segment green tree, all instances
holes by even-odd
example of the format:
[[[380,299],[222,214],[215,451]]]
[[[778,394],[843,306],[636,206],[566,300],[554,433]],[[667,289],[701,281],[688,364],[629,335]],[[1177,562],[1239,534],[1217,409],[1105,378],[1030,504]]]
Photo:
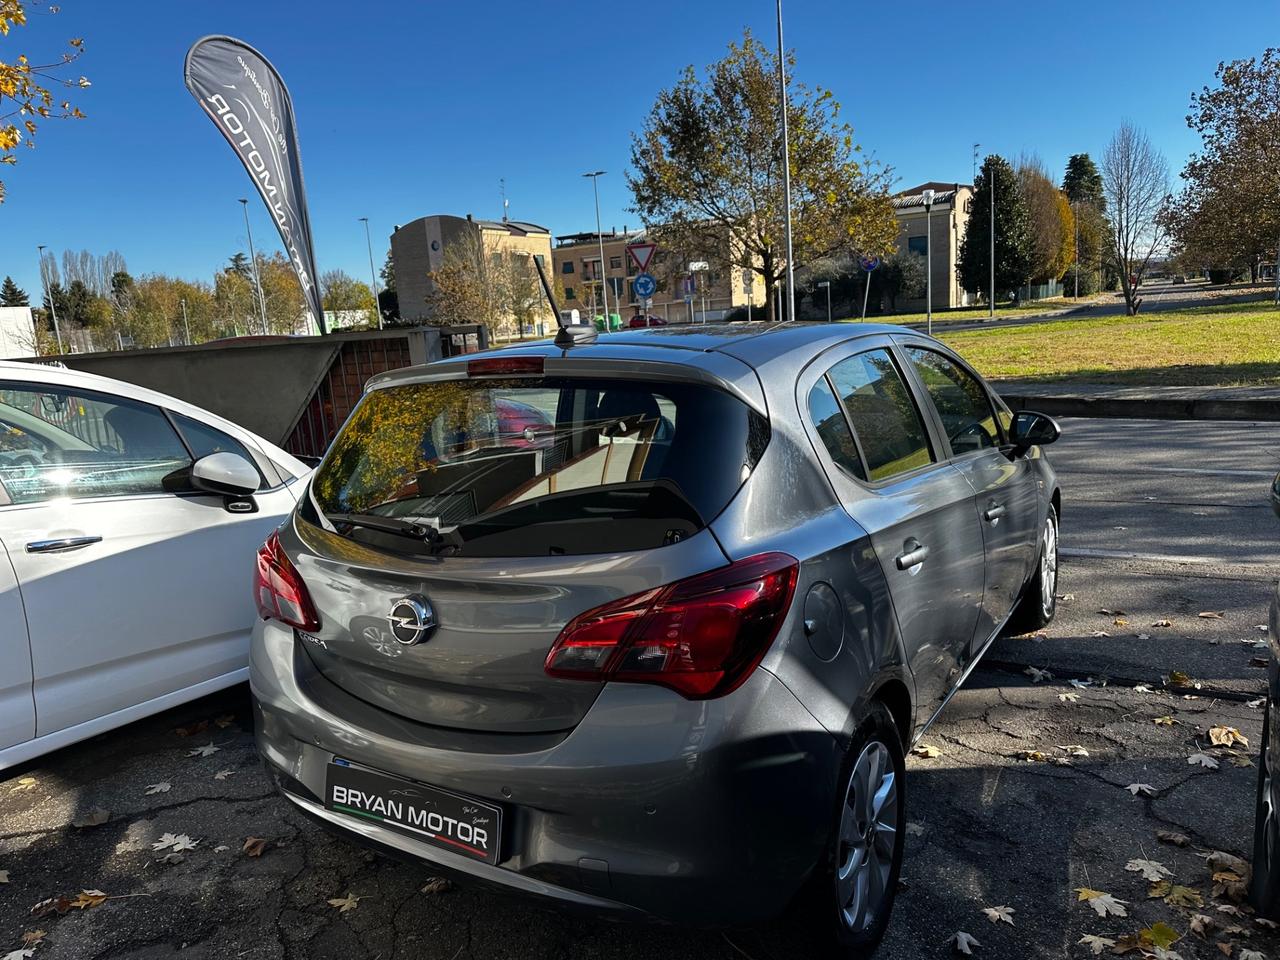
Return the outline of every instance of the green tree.
[[[869,299],[873,305],[881,299],[891,313],[896,311],[898,297],[920,298],[925,296],[927,276],[926,259],[922,254],[899,250],[883,261],[879,267],[869,275],[872,288]]]
[[[57,62],[33,63],[27,55],[15,54],[11,61],[0,60],[0,164],[16,164],[17,148],[24,143],[29,149],[34,147],[39,121],[45,119],[84,119],[84,114],[68,101],[55,96],[52,87],[85,88],[90,87],[90,81],[83,76],[73,79],[65,75],[68,67],[79,59],[83,52],[83,39],[75,38],[68,41],[68,49]],[[8,38],[12,27],[27,25],[26,7],[39,7],[39,0],[0,0],[0,38]],[[5,200],[4,183],[0,180],[0,204]],[[57,13],[57,6],[47,6],[47,13]]]
[[[1019,187],[1027,209],[1032,258],[1029,280],[1034,283],[1047,283],[1060,279],[1075,257],[1075,227],[1074,216],[1066,196],[1051,181],[1042,161],[1035,157],[1025,157],[1020,161],[1017,171]]]
[[[991,299],[990,281],[991,193],[994,184],[995,196],[995,297],[1010,293],[1027,282],[1031,274],[1033,256],[1028,214],[1013,168],[999,155],[990,155],[984,161],[976,183],[971,212],[966,231],[960,247],[958,269],[962,285],[970,292],[982,292]]]
[[[377,320],[373,312],[375,301],[369,285],[358,281],[339,269],[324,272],[320,278],[323,310],[348,316],[335,318],[334,326],[353,327],[377,327]],[[362,322],[355,323],[343,322],[358,312],[365,318]]]
[[[1096,165],[1087,153],[1074,154],[1068,159],[1061,188],[1071,204],[1089,204],[1105,214],[1106,204],[1103,189],[1102,177]]]
[[[246,280],[252,280],[252,265],[247,255],[242,252],[236,252],[228,260],[228,269],[239,276]]]
[[[638,213],[664,245],[691,252],[702,251],[701,259],[718,261],[721,269],[734,266],[753,270],[764,279],[767,310],[772,310],[774,288],[785,275],[784,206],[777,56],[746,31],[741,43],[731,43],[726,57],[708,67],[702,79],[688,66],[673,87],[660,93],[641,131],[632,137],[632,172],[626,176]],[[830,91],[791,83],[788,113],[793,219],[793,265],[795,270],[844,248],[885,255],[894,247],[897,226],[888,194],[889,171],[862,156],[851,127],[840,119],[840,108]],[[794,72],[795,56],[788,53],[786,67]]]
[[[11,276],[6,276],[0,288],[0,306],[29,306],[29,299],[27,293],[16,285]]]
[[[267,316],[269,332],[276,335],[303,332],[306,312],[304,297],[291,262],[283,253],[277,251],[268,256],[258,254],[258,269]]]

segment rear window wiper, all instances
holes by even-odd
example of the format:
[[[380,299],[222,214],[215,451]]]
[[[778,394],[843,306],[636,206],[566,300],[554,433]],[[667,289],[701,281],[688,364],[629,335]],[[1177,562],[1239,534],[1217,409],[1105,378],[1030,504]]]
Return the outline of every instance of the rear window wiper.
[[[373,514],[349,513],[327,513],[325,517],[333,523],[366,528],[421,541],[432,544],[438,543],[442,538],[441,532],[430,526],[400,519]]]

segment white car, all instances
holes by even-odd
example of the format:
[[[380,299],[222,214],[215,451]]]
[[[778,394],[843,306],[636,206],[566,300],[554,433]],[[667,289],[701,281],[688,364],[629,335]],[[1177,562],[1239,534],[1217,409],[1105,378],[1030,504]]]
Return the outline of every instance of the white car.
[[[292,509],[310,468],[284,450],[209,412],[157,392],[86,373],[30,363],[0,362],[0,769],[245,680],[250,632],[256,615],[250,582],[255,550]]]

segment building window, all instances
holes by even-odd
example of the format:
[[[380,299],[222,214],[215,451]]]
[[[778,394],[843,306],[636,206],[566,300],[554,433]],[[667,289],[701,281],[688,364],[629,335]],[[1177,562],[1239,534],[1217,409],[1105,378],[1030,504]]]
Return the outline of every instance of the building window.
[[[913,236],[908,239],[908,252],[922,256],[925,256],[927,252],[927,236]]]
[[[545,271],[545,256],[541,254],[534,254],[534,259],[540,268],[541,266]]]
[[[565,287],[564,290],[565,298],[567,301],[576,299],[575,291],[573,287]]]
[[[609,259],[609,269],[622,269],[622,258],[617,256],[611,256]]]
[[[570,260],[566,260],[562,265],[562,274],[573,274],[575,271],[573,262]]]

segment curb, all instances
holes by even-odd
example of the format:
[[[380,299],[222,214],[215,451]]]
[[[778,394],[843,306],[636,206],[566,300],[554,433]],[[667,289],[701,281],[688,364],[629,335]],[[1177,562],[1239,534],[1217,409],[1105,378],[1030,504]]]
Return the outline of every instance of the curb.
[[[1242,398],[1202,398],[1089,396],[1068,394],[1052,396],[1035,393],[1028,394],[1000,391],[997,384],[997,392],[1014,411],[1028,409],[1052,416],[1098,418],[1243,421],[1280,422],[1280,399]]]

